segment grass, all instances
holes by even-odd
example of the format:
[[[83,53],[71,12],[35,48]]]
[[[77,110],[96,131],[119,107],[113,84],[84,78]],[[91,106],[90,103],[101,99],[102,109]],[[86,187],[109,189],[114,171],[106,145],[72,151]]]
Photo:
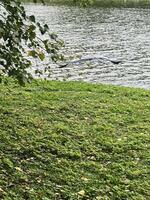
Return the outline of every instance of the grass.
[[[0,199],[11,200],[70,200],[76,200],[80,199],[91,200],[146,200],[150,199],[150,181],[149,176],[150,156],[149,149],[150,145],[149,141],[150,137],[150,91],[139,89],[134,89],[121,87],[72,82],[51,82],[38,80],[22,88],[11,82],[9,85],[0,85]]]

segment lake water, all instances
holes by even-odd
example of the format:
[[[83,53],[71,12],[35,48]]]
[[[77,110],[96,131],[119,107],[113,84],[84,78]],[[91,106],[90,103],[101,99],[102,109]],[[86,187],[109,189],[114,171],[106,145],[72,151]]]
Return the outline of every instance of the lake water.
[[[73,65],[63,68],[59,68],[59,66],[51,64],[51,74],[50,79],[55,80],[77,80],[98,83],[111,83],[111,84],[145,88],[150,89],[150,9],[134,8],[93,8],[81,9],[77,7],[61,6],[45,6],[38,4],[26,4],[25,6],[29,14],[34,14],[37,16],[38,20],[49,25],[52,32],[57,32],[60,38],[64,40],[66,44],[64,51],[66,55],[71,56],[75,58],[79,56],[92,56],[99,55],[114,59],[121,60],[122,63],[115,65],[107,61],[94,61],[87,63],[83,63],[79,65]]]

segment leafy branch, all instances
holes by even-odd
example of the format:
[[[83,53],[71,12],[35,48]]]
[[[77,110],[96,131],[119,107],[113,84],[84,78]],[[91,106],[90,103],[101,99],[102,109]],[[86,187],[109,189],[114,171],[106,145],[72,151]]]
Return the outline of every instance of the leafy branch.
[[[37,58],[42,61],[44,60],[47,54],[49,54],[50,58],[55,62],[59,59],[63,57],[59,55],[59,49],[63,46],[63,42],[58,39],[57,35],[51,34],[49,28],[47,24],[42,25],[35,19],[34,15],[28,16],[27,15],[24,8],[19,0],[0,0],[0,59],[0,78],[1,82],[4,76],[11,76],[18,80],[19,83],[23,85],[26,82],[32,80],[32,75],[30,74],[28,69],[33,65],[29,57]],[[41,33],[37,36],[37,32]],[[43,35],[45,39],[41,39]]]

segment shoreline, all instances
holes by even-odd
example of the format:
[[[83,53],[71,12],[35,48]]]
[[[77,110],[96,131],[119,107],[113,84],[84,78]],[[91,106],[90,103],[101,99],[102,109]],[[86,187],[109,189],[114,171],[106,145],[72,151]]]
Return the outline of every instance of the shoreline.
[[[150,0],[97,0],[91,5],[89,6],[98,7],[128,7],[135,8],[133,7],[137,8],[139,7],[140,8],[150,8]],[[65,5],[72,6],[74,5],[71,1],[67,0],[45,0],[46,4],[51,5]],[[33,3],[33,1],[31,0],[24,0],[21,2],[26,3]],[[38,0],[38,3],[40,3],[40,0]]]

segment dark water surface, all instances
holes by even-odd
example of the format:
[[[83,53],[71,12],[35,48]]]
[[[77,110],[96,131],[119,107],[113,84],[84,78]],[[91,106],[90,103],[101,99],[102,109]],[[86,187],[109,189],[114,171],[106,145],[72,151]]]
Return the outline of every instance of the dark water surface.
[[[89,63],[77,65],[73,65],[60,69],[57,65],[52,65],[51,68],[52,73],[50,79],[57,80],[76,80],[101,83],[108,83],[127,86],[140,87],[150,89],[150,9],[134,8],[93,8],[81,9],[76,7],[58,6],[45,6],[38,4],[26,4],[25,6],[29,14],[35,14],[41,22],[49,24],[51,30],[58,33],[61,38],[65,41],[66,45],[65,50],[65,54],[69,56],[71,55],[75,57],[80,56],[90,56],[99,55],[120,60],[122,60],[122,63],[115,65],[109,62],[94,61]]]

